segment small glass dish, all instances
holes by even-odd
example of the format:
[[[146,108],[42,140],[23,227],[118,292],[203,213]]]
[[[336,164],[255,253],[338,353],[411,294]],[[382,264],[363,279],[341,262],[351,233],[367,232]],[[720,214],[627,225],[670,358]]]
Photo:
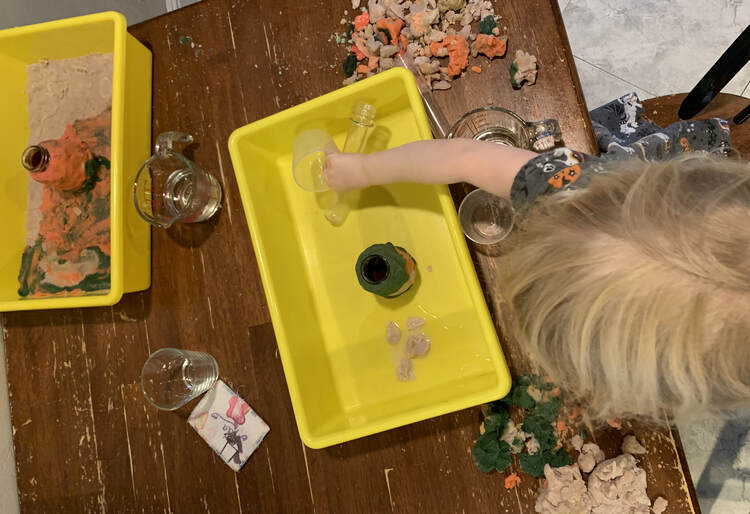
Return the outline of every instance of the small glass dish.
[[[514,223],[515,213],[510,201],[480,189],[476,189],[467,195],[461,203],[458,212],[459,221],[465,235],[473,242],[484,245],[489,245],[497,243],[504,239],[512,230]]]

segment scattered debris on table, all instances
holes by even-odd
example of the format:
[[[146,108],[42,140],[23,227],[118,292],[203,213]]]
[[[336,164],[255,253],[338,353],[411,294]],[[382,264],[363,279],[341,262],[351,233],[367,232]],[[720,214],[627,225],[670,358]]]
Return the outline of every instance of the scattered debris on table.
[[[193,48],[195,57],[198,57],[203,50],[202,44],[196,43],[190,35],[184,35],[180,36],[178,40],[181,45],[185,46],[189,45],[192,50]]]
[[[417,316],[409,316],[406,321],[406,327],[409,332],[404,345],[401,357],[396,366],[396,375],[399,381],[410,381],[415,379],[416,375],[413,365],[412,359],[425,357],[429,352],[431,348],[431,339],[423,333],[422,329],[426,322],[425,318]],[[386,340],[390,345],[395,346],[400,342],[402,336],[402,332],[397,323],[389,320],[386,324]]]
[[[479,469],[488,473],[494,470],[505,472],[513,463],[513,455],[518,455],[518,462],[514,467],[536,478],[546,477],[546,481],[537,498],[535,511],[541,514],[577,513],[584,514],[648,514],[652,508],[646,490],[646,472],[639,467],[634,455],[642,455],[647,451],[633,434],[625,435],[622,444],[623,454],[607,460],[604,453],[596,443],[584,441],[585,432],[571,434],[572,428],[566,420],[572,423],[580,416],[580,408],[562,410],[562,392],[549,378],[536,375],[523,375],[516,378],[509,394],[504,398],[483,407],[484,420],[480,427],[480,434],[471,452]],[[513,489],[521,480],[516,472],[509,472],[503,481],[506,489]],[[510,406],[519,408],[523,417],[518,426],[510,417]],[[653,506],[653,511],[661,514],[666,507],[666,500],[658,497]],[[576,464],[563,446],[567,444],[579,453]],[[610,420],[610,425],[619,429],[623,426],[618,420]]]
[[[535,83],[537,75],[537,58],[534,56],[520,49],[516,51],[515,58],[511,63],[509,71],[511,85],[516,89],[520,88],[525,84],[532,85]]]
[[[668,505],[668,501],[662,497],[658,497],[654,502],[651,508],[653,514],[662,514],[666,509]]]
[[[507,489],[512,489],[516,487],[521,481],[520,477],[515,473],[512,473],[506,477],[504,483],[504,487]]]
[[[647,453],[647,450],[641,444],[634,435],[626,435],[622,443],[621,448],[623,453],[628,453],[634,455],[641,455]]]
[[[557,416],[560,410],[561,402],[560,390],[552,383],[537,375],[523,375],[514,380],[514,384],[508,396],[485,407],[485,418],[480,429],[480,434],[471,452],[480,470],[487,473],[494,469],[503,472],[511,465],[511,454],[519,454],[520,470],[535,477],[543,477],[545,464],[558,468],[571,464],[572,460],[566,450],[562,448],[555,429]],[[508,407],[512,405],[524,409],[525,416],[520,428],[511,421]]]
[[[599,446],[593,443],[585,443],[580,450],[580,451],[577,461],[580,470],[585,473],[590,473],[594,469],[596,465],[605,460],[605,456]]]
[[[638,466],[634,457],[628,453],[611,459],[602,461],[591,471],[586,483],[581,473],[582,468],[576,465],[567,466],[554,469],[549,465],[545,466],[546,485],[540,492],[535,505],[535,512],[542,514],[574,513],[587,514],[649,514],[651,503],[646,492],[646,472]],[[654,503],[654,508],[666,508],[666,500],[659,498]]]
[[[501,37],[492,1],[485,0],[369,0],[366,7],[359,7],[361,2],[352,1],[356,13],[351,24],[342,18],[342,24],[347,26],[346,32],[333,34],[330,39],[341,45],[347,45],[349,52],[342,64],[346,77],[344,86],[394,66],[394,56],[408,52],[432,89],[450,89],[452,80],[466,73],[469,55],[475,57],[480,53],[491,59],[505,55],[507,40],[506,36]],[[479,74],[482,67],[475,65],[470,69]],[[473,32],[473,23],[480,34]],[[439,60],[448,57],[448,63]]]

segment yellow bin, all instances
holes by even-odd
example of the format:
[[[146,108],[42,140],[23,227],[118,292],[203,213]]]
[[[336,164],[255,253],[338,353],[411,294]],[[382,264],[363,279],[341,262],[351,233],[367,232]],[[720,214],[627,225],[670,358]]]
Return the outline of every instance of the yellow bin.
[[[235,130],[229,139],[229,148],[265,290],[300,435],[305,444],[316,449],[501,398],[510,390],[510,377],[447,187],[405,184],[364,189],[344,225],[334,228],[324,217],[321,207],[328,199],[299,189],[294,182],[291,166],[293,138],[306,128],[322,128],[332,135],[340,148],[344,142],[353,105],[361,99],[377,106],[376,126],[369,140],[370,151],[431,137],[429,127],[413,76],[404,69],[393,69]],[[405,248],[416,258],[420,277],[417,286],[396,299],[386,300],[365,292],[359,285],[354,270],[358,255],[369,245],[389,241]],[[394,369],[402,354],[406,334],[405,321],[408,316],[426,317],[425,333],[433,340],[430,354],[413,362],[417,378],[410,382],[399,382]],[[400,345],[392,348],[385,340],[385,324],[393,319],[405,330]]]
[[[0,311],[29,310],[113,305],[119,301],[123,293],[147,289],[150,284],[150,226],[137,215],[132,197],[132,183],[139,168],[150,154],[151,52],[127,32],[125,17],[114,11],[95,14],[0,31],[0,67],[3,79],[0,83],[0,112],[2,116],[0,127],[0,230],[2,241],[0,248]],[[111,149],[111,289],[107,294],[33,299],[22,299],[18,294],[18,273],[25,244],[28,172],[21,166],[20,157],[28,142],[29,133],[26,90],[27,80],[26,66],[44,59],[61,59],[108,52],[113,53],[113,77]]]

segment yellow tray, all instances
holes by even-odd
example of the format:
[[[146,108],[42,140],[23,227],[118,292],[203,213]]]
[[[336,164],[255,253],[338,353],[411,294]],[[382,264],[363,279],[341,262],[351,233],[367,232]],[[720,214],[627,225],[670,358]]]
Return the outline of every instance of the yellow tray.
[[[140,166],[150,155],[151,52],[127,32],[125,17],[115,11],[96,14],[0,31],[0,67],[3,79],[0,83],[0,111],[3,115],[0,130],[0,233],[2,240],[0,247],[0,311],[29,310],[113,305],[119,301],[123,293],[145,289],[150,286],[150,226],[137,215],[132,196],[132,183]],[[21,166],[20,157],[28,142],[29,133],[26,90],[27,78],[26,65],[45,59],[61,59],[106,52],[113,52],[113,77],[111,153],[111,288],[107,294],[35,299],[23,299],[18,294],[18,275],[25,243],[28,172]]]
[[[357,100],[371,101],[378,108],[373,143],[395,146],[430,137],[429,125],[413,77],[404,69],[393,69],[235,130],[229,140],[229,147],[265,290],[301,438],[308,447],[321,448],[504,397],[510,387],[510,376],[446,186],[403,184],[365,189],[344,225],[335,228],[326,221],[315,194],[299,189],[292,178],[291,149],[296,133],[313,126],[328,131],[341,148],[346,134],[350,111]],[[353,269],[358,256],[368,245],[389,241],[406,249],[417,259],[420,278],[419,287],[396,299],[384,300],[360,289]],[[385,323],[392,319],[402,326],[409,315],[426,317],[425,333],[433,340],[430,355],[414,361],[416,381],[398,382],[394,370],[402,345],[395,349],[385,341]]]

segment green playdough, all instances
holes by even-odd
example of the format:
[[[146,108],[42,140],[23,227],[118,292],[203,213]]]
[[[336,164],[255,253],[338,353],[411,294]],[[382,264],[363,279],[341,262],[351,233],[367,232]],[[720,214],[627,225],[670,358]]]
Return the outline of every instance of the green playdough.
[[[360,254],[355,266],[355,270],[359,283],[365,290],[374,294],[388,298],[398,297],[412,287],[416,276],[416,261],[403,248],[395,246],[390,243],[372,245]]]
[[[556,449],[558,442],[554,426],[561,404],[560,398],[550,393],[556,386],[537,375],[523,375],[515,379],[510,393],[504,398],[488,405],[483,423],[484,433],[480,435],[472,450],[472,454],[479,469],[484,472],[489,472],[495,469],[502,472],[510,465],[513,454],[518,454],[521,471],[538,478],[544,476],[543,470],[546,463],[555,468],[572,464],[572,460],[566,450],[562,448]],[[521,429],[528,434],[532,434],[539,444],[539,449],[533,456],[527,452],[522,453],[524,446],[524,439],[515,436],[511,445],[501,439],[510,419],[509,406],[522,408],[525,415]]]
[[[493,31],[497,26],[494,16],[488,15],[480,21],[479,26],[479,33],[489,35],[493,35]]]
[[[521,86],[520,82],[515,79],[518,73],[519,69],[517,62],[513,60],[510,65],[509,69],[510,79],[511,84],[513,88],[520,88]]]
[[[357,66],[357,62],[356,55],[352,53],[349,53],[343,62],[342,66],[346,76],[349,77],[353,74]]]
[[[388,30],[383,28],[378,28],[377,30],[380,35],[380,38],[383,44],[386,45],[390,44],[390,34]]]
[[[110,169],[111,163],[106,157],[94,156],[85,163],[85,171],[86,179],[79,189],[75,191],[76,194],[85,193],[90,191],[94,188],[95,184],[101,180],[98,173],[101,166],[103,166],[107,169]]]

